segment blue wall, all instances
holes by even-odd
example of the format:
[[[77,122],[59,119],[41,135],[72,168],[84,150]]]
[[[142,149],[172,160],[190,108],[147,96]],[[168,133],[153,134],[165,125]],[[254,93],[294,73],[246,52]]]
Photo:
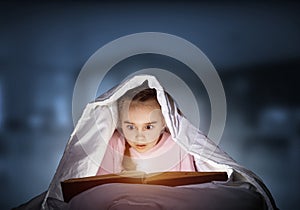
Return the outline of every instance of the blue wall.
[[[45,3],[0,3],[1,30],[0,38],[0,177],[3,183],[0,202],[1,209],[17,206],[47,189],[73,127],[72,120],[72,97],[74,85],[81,68],[90,56],[103,45],[119,37],[138,32],[152,31],[170,33],[181,37],[193,43],[203,51],[216,67],[224,86],[228,105],[227,122],[220,146],[240,163],[261,176],[271,191],[280,209],[296,209],[299,169],[300,135],[299,131],[300,113],[298,72],[300,51],[299,4],[294,2],[239,3],[234,1],[224,3],[218,1],[197,3],[190,1],[176,1],[172,3],[155,1],[146,3],[130,2],[103,3],[91,1],[87,3],[77,1]],[[124,76],[143,67],[156,67],[165,68],[179,75],[183,72],[176,62],[156,55],[148,55],[127,60],[111,71],[100,88],[99,93],[105,91],[122,80]],[[197,96],[199,101],[203,101],[205,113],[200,113],[203,118],[202,130],[207,131],[210,118],[209,101],[200,81],[195,81],[192,74],[187,74],[185,79]]]

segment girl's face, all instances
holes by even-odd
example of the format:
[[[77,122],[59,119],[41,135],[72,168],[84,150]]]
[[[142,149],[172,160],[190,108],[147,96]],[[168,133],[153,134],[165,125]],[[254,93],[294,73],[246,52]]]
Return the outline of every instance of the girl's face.
[[[137,151],[141,153],[145,152],[149,150],[155,146],[158,142],[161,136],[161,135],[165,128],[165,122],[159,106],[155,100],[151,100],[144,102],[125,102],[120,114],[121,120],[121,127],[125,138],[129,145]]]

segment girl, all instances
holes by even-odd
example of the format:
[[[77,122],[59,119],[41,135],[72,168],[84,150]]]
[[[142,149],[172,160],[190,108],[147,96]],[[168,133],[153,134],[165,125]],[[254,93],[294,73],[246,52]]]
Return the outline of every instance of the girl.
[[[151,89],[144,85],[140,87],[129,90],[118,100],[118,112],[119,117],[118,128],[110,140],[109,144],[99,169],[97,175],[101,175],[111,173],[118,173],[124,171],[130,171],[134,170],[148,172],[146,173],[164,171],[196,171],[194,165],[193,157],[185,152],[179,145],[175,143],[167,129],[165,121],[161,111],[161,108],[157,98],[155,89]]]

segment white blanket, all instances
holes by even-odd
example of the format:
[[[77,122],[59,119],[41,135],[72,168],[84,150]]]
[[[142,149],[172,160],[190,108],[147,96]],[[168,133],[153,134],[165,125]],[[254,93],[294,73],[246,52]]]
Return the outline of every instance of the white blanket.
[[[96,174],[107,147],[107,143],[111,137],[116,127],[117,117],[116,100],[128,90],[135,87],[140,86],[143,82],[148,81],[148,87],[157,89],[157,97],[161,106],[162,112],[173,139],[184,149],[194,157],[198,171],[226,171],[230,177],[230,181],[225,184],[223,182],[221,191],[227,187],[232,191],[238,190],[241,183],[250,183],[252,187],[242,191],[251,194],[258,192],[263,198],[269,209],[276,209],[273,199],[268,190],[260,179],[250,171],[240,166],[189,122],[185,117],[179,114],[176,105],[171,99],[167,97],[164,90],[155,77],[147,75],[140,75],[129,79],[97,99],[95,102],[92,102],[87,105],[72,134],[56,172],[54,177],[46,194],[42,206],[43,209],[51,209],[48,200],[63,201],[60,182],[70,178],[92,176]],[[217,198],[219,192],[212,190],[213,194],[206,194],[204,191],[184,188],[176,188],[176,192],[172,198],[161,194],[160,202],[157,205],[164,202],[171,204],[175,200],[182,198],[185,203],[192,203],[193,197],[198,204],[198,197],[204,197],[209,200],[213,201],[215,193]],[[112,194],[119,192],[123,188],[116,185],[106,185],[95,189],[101,191],[101,195],[105,196],[106,190]],[[224,194],[224,199],[220,198],[220,202],[230,201],[230,195]],[[172,188],[162,187],[159,188],[166,189],[167,195],[172,195]],[[157,186],[151,187],[147,186],[149,191],[158,188]],[[214,205],[214,202],[204,202],[204,206],[210,204]],[[137,186],[131,186],[136,189]],[[243,196],[241,192],[241,200]],[[82,196],[86,195],[85,192]]]
[[[130,210],[134,209],[138,210],[142,209],[145,210],[149,209],[153,210],[160,209],[172,209],[176,210],[191,209],[203,210],[212,209],[229,209],[258,210],[264,210],[266,207],[264,200],[260,194],[251,190],[246,186],[228,186],[211,183],[181,187],[171,187],[155,185],[123,184],[114,183],[99,186],[86,191],[76,196],[70,201],[68,206],[70,210],[79,210],[83,209],[96,210],[102,209],[117,210]]]

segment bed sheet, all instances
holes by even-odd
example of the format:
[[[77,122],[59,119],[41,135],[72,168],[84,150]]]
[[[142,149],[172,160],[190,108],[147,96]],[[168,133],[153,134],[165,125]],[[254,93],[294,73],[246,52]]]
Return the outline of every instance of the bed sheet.
[[[237,186],[228,186],[216,183],[209,183],[194,185],[189,185],[177,187],[172,187],[157,185],[127,184],[112,183],[98,186],[90,189],[74,197],[68,204],[68,208],[74,210],[79,209],[100,210],[98,209],[120,210],[124,210],[128,209],[132,210],[165,209],[238,209],[248,210],[253,209],[258,210],[267,208],[263,198],[259,193],[242,184]]]

